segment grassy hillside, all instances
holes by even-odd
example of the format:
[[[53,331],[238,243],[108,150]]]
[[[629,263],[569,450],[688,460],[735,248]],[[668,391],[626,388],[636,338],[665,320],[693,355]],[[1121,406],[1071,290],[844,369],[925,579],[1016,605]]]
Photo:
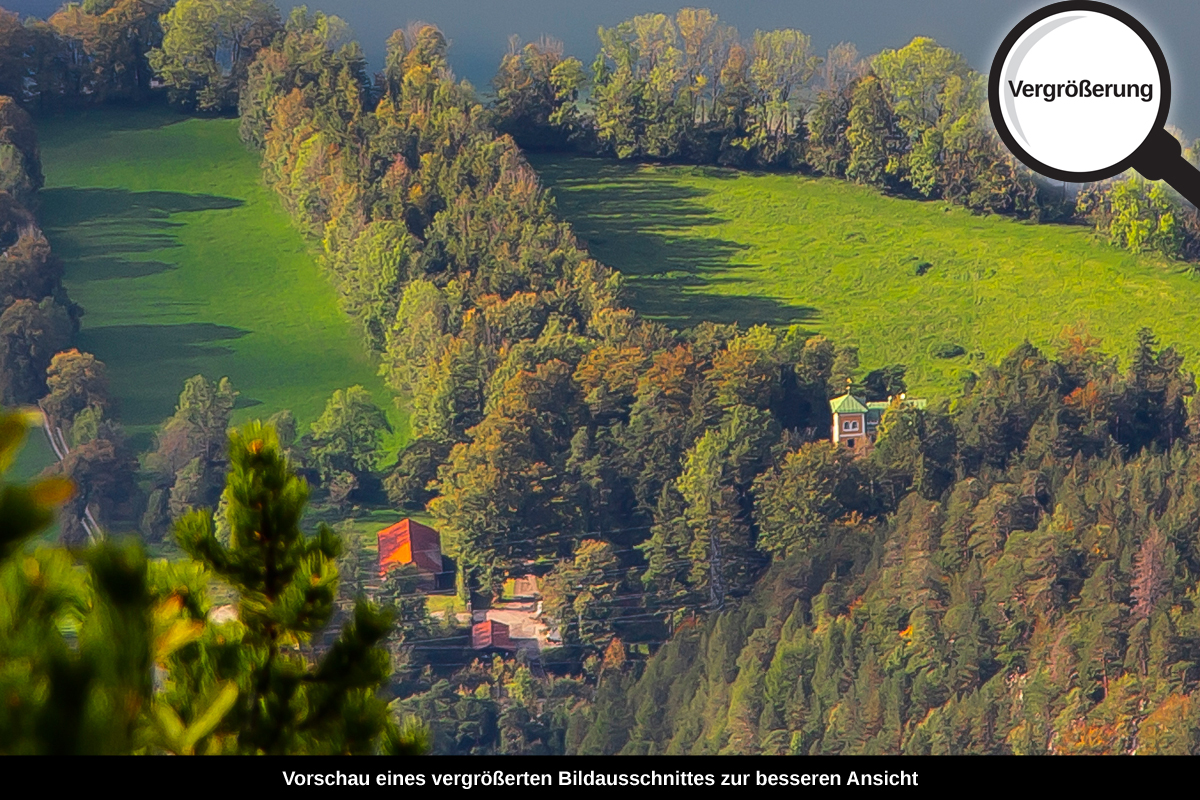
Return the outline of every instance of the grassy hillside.
[[[943,203],[895,199],[843,181],[784,175],[757,175],[707,168],[638,166],[590,159],[542,156],[531,159],[593,255],[627,275],[636,307],[648,315],[681,326],[704,320],[778,324],[795,323],[860,347],[864,368],[899,362],[909,365],[909,386],[917,393],[944,393],[956,388],[965,370],[997,358],[1027,337],[1037,345],[1051,345],[1066,326],[1082,325],[1112,352],[1126,355],[1140,326],[1151,325],[1165,343],[1180,347],[1194,370],[1200,357],[1200,339],[1193,335],[1200,284],[1175,263],[1120,251],[1100,241],[1086,228],[1030,224],[999,217],[981,217]],[[966,353],[950,359],[933,356],[947,345],[959,345]]]
[[[106,361],[126,426],[147,445],[152,428],[172,413],[184,379],[200,373],[214,379],[228,375],[241,394],[235,422],[266,415],[290,407],[303,427],[317,417],[333,390],[361,383],[373,392],[401,432],[405,426],[349,320],[338,310],[335,292],[316,264],[308,245],[289,222],[276,197],[261,184],[258,157],[239,143],[236,120],[185,119],[164,110],[120,109],[38,120],[47,188],[42,191],[39,215],[54,248],[65,262],[67,291],[86,310],[79,345]]]

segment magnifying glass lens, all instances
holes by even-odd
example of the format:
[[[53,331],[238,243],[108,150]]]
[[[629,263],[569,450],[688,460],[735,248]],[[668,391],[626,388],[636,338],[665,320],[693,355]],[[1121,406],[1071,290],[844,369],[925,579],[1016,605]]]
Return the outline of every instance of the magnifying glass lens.
[[[1003,63],[999,86],[1003,119],[1014,140],[1031,158],[1060,172],[1093,173],[1106,171],[1130,158],[1158,125],[1160,106],[1167,97],[1155,55],[1138,33],[1116,18],[1096,11],[1070,10],[1044,18],[1032,26],[1014,43]]]

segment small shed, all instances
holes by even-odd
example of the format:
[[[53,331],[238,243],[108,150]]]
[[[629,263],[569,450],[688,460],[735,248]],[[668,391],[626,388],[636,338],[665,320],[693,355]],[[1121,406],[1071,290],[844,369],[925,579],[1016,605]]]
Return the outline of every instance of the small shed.
[[[380,576],[385,576],[389,570],[408,564],[415,564],[422,577],[422,584],[431,590],[435,587],[438,577],[443,571],[443,560],[440,548],[440,535],[435,529],[407,518],[377,533]]]
[[[485,620],[475,624],[472,629],[472,648],[476,650],[484,650],[491,649],[512,651],[516,649],[510,636],[510,629],[508,625],[492,620]]]

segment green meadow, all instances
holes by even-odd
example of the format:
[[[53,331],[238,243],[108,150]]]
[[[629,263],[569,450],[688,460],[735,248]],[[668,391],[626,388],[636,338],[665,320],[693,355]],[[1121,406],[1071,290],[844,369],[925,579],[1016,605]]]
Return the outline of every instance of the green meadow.
[[[354,327],[338,306],[335,292],[317,264],[312,247],[290,223],[277,198],[261,183],[258,157],[239,142],[236,119],[188,119],[164,109],[107,109],[37,120],[46,182],[38,214],[56,253],[64,260],[68,293],[86,310],[78,345],[106,362],[123,422],[142,448],[149,446],[153,428],[172,413],[184,380],[199,373],[213,379],[228,376],[240,394],[234,422],[263,417],[291,408],[303,431],[321,412],[332,391],[361,383],[389,413],[395,432],[387,446],[394,454],[406,432],[406,419],[394,405]],[[49,456],[40,436],[33,439],[30,455]]]
[[[1085,329],[1111,351],[1125,356],[1139,327],[1148,325],[1195,364],[1200,348],[1191,333],[1200,283],[1179,263],[1121,252],[1082,227],[1039,225],[972,213],[946,204],[893,198],[843,181],[705,168],[635,165],[575,157],[534,156],[530,159],[592,254],[625,274],[634,306],[650,317],[681,327],[705,320],[799,326],[859,346],[864,369],[904,362],[914,393],[952,394],[967,372],[998,358],[1024,338],[1051,347],[1069,325]],[[86,310],[79,345],[106,361],[123,420],[140,447],[148,447],[154,427],[171,414],[184,379],[197,374],[230,378],[240,394],[236,422],[291,408],[303,427],[316,418],[333,390],[360,383],[372,391],[396,430],[386,449],[394,454],[408,428],[314,258],[312,246],[290,223],[275,196],[261,184],[258,158],[238,141],[236,120],[187,118],[163,109],[106,109],[38,120],[46,182],[38,215],[65,266],[68,292]],[[34,435],[20,471],[27,474],[50,461],[47,446]]]
[[[1139,327],[1151,326],[1163,342],[1182,350],[1193,370],[1200,366],[1200,337],[1195,336],[1200,283],[1179,263],[1117,250],[1083,227],[1033,224],[996,216],[980,216],[947,204],[895,198],[844,181],[777,174],[752,174],[720,169],[622,164],[587,158],[535,156],[530,159],[554,194],[559,209],[594,255],[626,276],[632,303],[646,315],[680,327],[706,320],[744,324],[795,325],[859,347],[864,369],[895,363],[907,364],[912,391],[932,395],[954,394],[967,371],[999,358],[1024,339],[1052,348],[1067,326],[1078,327],[1101,339],[1104,350],[1126,357]],[[963,355],[942,358],[956,346]]]

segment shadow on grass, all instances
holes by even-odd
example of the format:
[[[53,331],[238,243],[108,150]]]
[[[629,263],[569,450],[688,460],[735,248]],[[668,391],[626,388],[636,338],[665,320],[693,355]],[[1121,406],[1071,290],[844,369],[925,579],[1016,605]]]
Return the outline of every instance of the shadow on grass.
[[[121,412],[122,422],[131,427],[156,425],[172,414],[184,382],[199,373],[216,380],[227,373],[221,371],[229,363],[222,360],[234,353],[232,348],[218,344],[241,338],[252,331],[212,323],[147,324],[107,326],[83,329],[79,337],[79,348],[92,353],[109,354],[106,359],[114,384],[139,387],[137,393],[123,398]],[[238,408],[257,405],[259,401],[239,397]]]
[[[183,224],[170,220],[171,214],[235,208],[245,204],[242,200],[214,195],[156,191],[134,192],[122,189],[65,187],[44,190],[40,193],[42,221],[56,251],[65,261],[68,280],[85,281],[144,277],[175,268],[173,264],[164,261],[139,259],[132,256],[179,246],[174,230]]]
[[[545,157],[530,159],[554,197],[560,213],[571,222],[583,246],[604,263],[623,272],[634,305],[642,314],[682,328],[706,321],[729,323],[778,325],[808,322],[816,317],[816,308],[787,304],[771,298],[717,294],[705,289],[747,281],[736,274],[739,256],[748,246],[721,238],[688,235],[697,229],[726,222],[700,201],[708,191],[680,184],[667,172],[647,173],[636,166],[597,159]],[[697,168],[707,177],[734,178],[737,174],[730,170]]]
[[[94,139],[103,137],[111,133],[131,131],[154,130],[187,121],[190,117],[165,105],[124,104],[117,102],[102,106],[83,109],[68,109],[55,112],[40,112],[35,114],[43,147],[78,136],[80,128],[86,128],[87,135]]]

